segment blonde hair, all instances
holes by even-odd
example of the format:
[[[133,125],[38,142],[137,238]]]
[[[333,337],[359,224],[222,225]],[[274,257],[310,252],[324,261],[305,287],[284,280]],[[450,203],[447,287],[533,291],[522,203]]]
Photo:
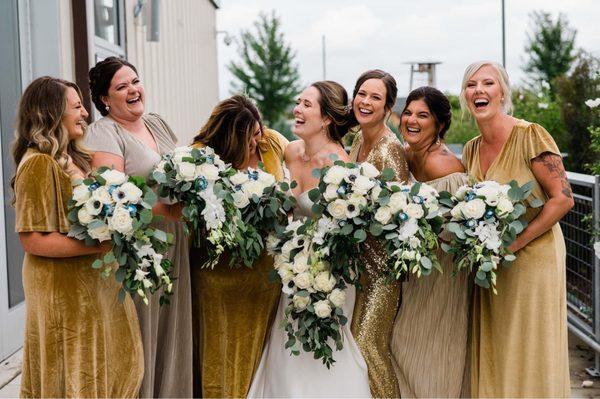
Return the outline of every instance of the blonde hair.
[[[15,139],[12,148],[13,159],[17,168],[28,148],[34,148],[56,160],[61,167],[67,172],[69,157],[83,172],[88,173],[91,169],[91,153],[82,144],[82,139],[70,140],[66,128],[62,125],[62,120],[67,107],[67,88],[71,87],[76,90],[80,98],[82,97],[79,87],[74,83],[64,80],[47,76],[35,79],[26,89],[19,102],[17,110]],[[14,191],[16,172],[10,183]]]
[[[508,75],[504,67],[499,63],[492,61],[479,61],[471,64],[466,68],[464,74],[461,86],[461,91],[459,97],[459,99],[462,111],[466,111],[470,112],[465,95],[465,91],[468,81],[478,70],[484,66],[491,66],[497,73],[499,78],[498,80],[502,90],[504,99],[503,102],[503,111],[507,114],[512,114],[513,109],[512,96],[512,92]]]

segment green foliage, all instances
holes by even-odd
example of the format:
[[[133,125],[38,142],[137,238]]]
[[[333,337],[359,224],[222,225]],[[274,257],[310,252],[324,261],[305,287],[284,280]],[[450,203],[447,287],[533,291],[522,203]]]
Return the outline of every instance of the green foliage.
[[[555,82],[560,103],[561,114],[566,130],[570,136],[567,145],[563,150],[567,151],[569,155],[564,161],[567,170],[582,173],[586,173],[586,165],[591,164],[597,160],[597,154],[590,145],[591,137],[589,126],[600,126],[600,118],[598,113],[590,112],[589,107],[584,104],[586,100],[600,97],[600,76],[596,73],[600,68],[600,60],[592,55],[582,51],[577,56],[574,68],[567,76],[557,78]]]
[[[591,137],[591,148],[595,153],[596,161],[590,164],[589,167],[590,172],[595,175],[600,175],[600,126],[590,127],[589,130]]]
[[[452,121],[449,129],[445,137],[445,142],[452,144],[464,144],[471,139],[479,135],[479,130],[474,120],[466,110],[464,112],[461,110],[458,96],[446,93],[447,96],[451,105]]]
[[[272,14],[261,13],[255,24],[255,32],[245,31],[241,32],[241,45],[239,51],[241,62],[233,62],[227,67],[239,81],[233,84],[234,92],[244,92],[256,101],[268,126],[274,126],[285,114],[300,89],[298,68],[294,61],[295,55],[290,46],[285,43],[280,27],[280,20],[273,10]]]
[[[575,58],[574,51],[576,30],[570,28],[567,19],[563,14],[559,14],[555,21],[549,12],[537,11],[530,14],[531,22],[532,32],[528,34],[528,43],[526,44],[525,51],[530,57],[523,69],[526,72],[533,78],[534,82],[547,81],[553,86],[555,78],[562,76],[568,72]]]

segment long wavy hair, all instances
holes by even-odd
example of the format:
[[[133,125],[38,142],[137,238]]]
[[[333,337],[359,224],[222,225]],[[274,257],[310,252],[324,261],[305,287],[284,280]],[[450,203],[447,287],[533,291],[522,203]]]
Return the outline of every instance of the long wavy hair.
[[[331,141],[341,142],[343,138],[351,127],[353,115],[351,107],[348,103],[348,95],[345,89],[339,83],[332,81],[317,81],[310,85],[319,91],[320,96],[318,101],[320,106],[322,115],[330,118],[331,122],[327,127],[327,135]]]
[[[12,148],[12,155],[16,170],[28,148],[33,148],[55,159],[62,168],[67,172],[69,156],[77,167],[87,174],[91,169],[91,152],[84,147],[81,139],[70,140],[66,129],[62,123],[63,117],[67,107],[67,89],[70,87],[76,90],[80,98],[83,98],[79,87],[74,83],[64,80],[47,76],[36,79],[30,83],[24,92],[19,102],[17,110],[15,139]],[[16,171],[10,182],[13,191],[16,177]]]

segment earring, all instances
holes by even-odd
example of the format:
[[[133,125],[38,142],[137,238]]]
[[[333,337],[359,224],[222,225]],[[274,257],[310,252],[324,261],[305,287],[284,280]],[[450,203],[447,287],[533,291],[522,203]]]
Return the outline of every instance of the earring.
[[[503,97],[501,97],[501,101],[504,101],[506,99]]]
[[[105,109],[108,113],[110,110],[110,106],[106,105],[105,108]]]

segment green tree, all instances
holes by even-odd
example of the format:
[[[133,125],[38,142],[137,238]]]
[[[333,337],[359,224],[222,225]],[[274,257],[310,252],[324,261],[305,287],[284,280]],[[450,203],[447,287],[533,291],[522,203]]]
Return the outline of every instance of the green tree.
[[[287,113],[300,89],[298,68],[294,60],[295,54],[290,46],[285,43],[283,35],[280,29],[281,22],[273,10],[270,14],[262,13],[254,24],[255,31],[242,31],[239,51],[241,62],[233,62],[227,67],[237,79],[232,85],[235,92],[244,92],[256,101],[265,121],[268,126],[284,126],[281,120]]]
[[[525,47],[526,54],[529,54],[529,59],[523,70],[531,76],[535,82],[546,81],[554,88],[554,79],[567,73],[568,72],[575,57],[574,52],[576,30],[570,28],[567,19],[563,14],[559,14],[556,20],[553,19],[550,13],[542,11],[536,11],[529,15],[531,19],[532,32],[528,34],[528,42]]]

